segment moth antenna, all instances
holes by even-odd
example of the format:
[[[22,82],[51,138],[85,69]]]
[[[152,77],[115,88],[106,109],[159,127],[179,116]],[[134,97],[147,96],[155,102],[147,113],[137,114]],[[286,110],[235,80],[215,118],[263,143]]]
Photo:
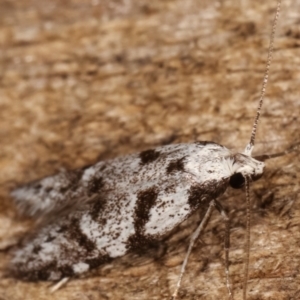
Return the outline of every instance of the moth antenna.
[[[300,142],[298,142],[296,143],[286,150],[281,152],[270,154],[266,154],[255,156],[253,157],[257,160],[261,161],[265,161],[269,159],[280,157],[295,151],[297,151],[300,146]]]
[[[244,276],[243,287],[243,300],[246,300],[247,291],[247,287],[249,274],[249,269],[250,249],[250,223],[251,219],[250,200],[250,190],[249,177],[245,176],[245,182],[246,202],[247,206],[246,221],[246,243],[245,248],[246,252],[245,257]]]
[[[251,156],[252,151],[254,147],[257,128],[260,116],[261,109],[262,107],[267,85],[268,80],[269,76],[270,66],[272,61],[274,46],[274,40],[281,7],[281,0],[277,1],[276,13],[273,22],[268,51],[267,63],[260,96],[256,115],[254,121],[253,125],[249,144],[246,147],[244,151],[245,154]],[[245,263],[244,269],[243,292],[243,300],[246,300],[247,294],[247,289],[249,274],[250,247],[250,223],[251,219],[250,194],[250,178],[246,176],[245,179],[245,188],[247,208],[246,219],[246,228]]]
[[[265,94],[269,75],[270,66],[272,61],[274,46],[274,39],[280,11],[281,5],[281,0],[278,0],[277,3],[276,13],[273,22],[268,51],[268,54],[266,68],[261,90],[257,111],[253,125],[249,144],[246,147],[244,151],[245,154],[251,156],[252,151],[254,147],[255,142],[255,138],[258,124]]]

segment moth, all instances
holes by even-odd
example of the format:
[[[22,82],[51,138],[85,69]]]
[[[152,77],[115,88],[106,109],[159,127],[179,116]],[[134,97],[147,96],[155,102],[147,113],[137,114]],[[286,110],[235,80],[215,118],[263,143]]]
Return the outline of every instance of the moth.
[[[60,281],[86,272],[117,257],[123,256],[131,250],[142,248],[162,240],[175,228],[200,208],[204,208],[206,212],[192,238],[173,297],[176,297],[189,255],[194,242],[205,226],[214,207],[220,211],[228,225],[228,219],[222,206],[217,199],[228,187],[239,188],[246,186],[247,197],[249,201],[249,182],[259,179],[263,174],[265,163],[251,156],[254,145],[256,131],[266,86],[273,48],[274,35],[280,8],[279,0],[272,32],[266,73],[264,78],[261,96],[249,144],[242,154],[232,151],[221,145],[209,141],[162,146],[139,153],[100,162],[92,166],[60,173],[28,184],[14,190],[12,194],[19,211],[25,215],[33,217],[42,217],[49,220],[39,231],[29,238],[25,239],[15,252],[10,265],[10,272],[17,278],[28,280],[41,280]],[[229,230],[227,230],[225,241],[227,285],[230,298],[232,295],[228,275]],[[247,274],[243,293],[246,294]]]

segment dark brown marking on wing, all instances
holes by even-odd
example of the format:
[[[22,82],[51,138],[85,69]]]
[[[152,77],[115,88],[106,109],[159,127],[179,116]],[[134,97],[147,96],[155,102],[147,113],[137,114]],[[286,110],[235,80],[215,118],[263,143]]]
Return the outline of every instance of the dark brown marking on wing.
[[[68,228],[70,228],[66,225],[61,225],[59,229],[58,228],[57,233],[60,233],[68,231]]]
[[[90,269],[96,268],[102,264],[106,263],[112,260],[108,255],[101,255],[103,256],[99,256],[95,258],[87,259],[83,262],[89,265]]]
[[[148,221],[150,217],[150,211],[152,207],[156,204],[157,197],[159,192],[156,186],[147,189],[139,192],[137,196],[137,200],[135,210],[134,218],[134,222],[135,234],[131,235],[128,240],[127,243],[129,249],[137,250],[138,249],[143,249],[148,246],[152,245],[154,242],[153,238],[144,234],[144,226]]]
[[[144,254],[145,254],[144,250],[146,249],[149,250],[149,248],[157,247],[157,240],[154,238],[148,235],[144,235],[139,233],[135,233],[128,238],[127,244],[128,250],[132,250],[137,253]]]
[[[141,160],[141,165],[150,163],[154,161],[160,156],[160,152],[153,149],[149,149],[151,150],[148,150],[141,152],[139,156]]]
[[[184,157],[176,160],[172,160],[167,167],[166,171],[168,175],[174,172],[180,172],[184,171]]]
[[[223,178],[225,179],[216,180],[212,180],[202,185],[195,185],[191,186],[188,192],[189,197],[188,198],[188,202],[192,210],[193,210],[197,209],[200,205],[200,203],[204,201],[208,201],[208,202],[214,199],[215,199],[225,192],[225,191],[228,186],[229,178]]]
[[[75,218],[71,220],[69,228],[68,235],[71,239],[77,241],[80,246],[85,249],[86,249],[87,252],[89,252],[93,251],[96,247],[95,243],[88,238],[82,231],[79,225],[79,220]]]
[[[49,234],[45,240],[46,244],[47,243],[51,242],[56,238],[50,235]]]
[[[66,277],[72,277],[70,276],[74,275],[74,271],[72,267],[72,266],[67,265],[63,265],[63,266],[58,267],[58,271],[60,271],[62,273],[61,278]]]
[[[98,221],[99,213],[104,210],[105,207],[107,202],[105,198],[100,195],[94,201],[94,202],[91,207],[90,214],[93,221]],[[106,222],[106,220],[104,219],[103,219],[102,222],[104,226]],[[105,220],[104,224],[103,222]]]
[[[37,191],[41,189],[42,187],[43,186],[39,183],[33,182],[32,184],[33,188]]]
[[[134,226],[137,232],[138,231],[142,231],[144,228],[145,223],[149,220],[151,208],[155,205],[157,198],[159,192],[156,186],[147,189],[139,192],[137,196],[137,200],[135,209]]]
[[[102,188],[103,188],[104,184],[103,178],[101,177],[95,177],[91,179],[88,184],[88,195],[91,196],[92,194],[99,193]]]
[[[50,193],[53,189],[53,187],[46,187],[45,190],[46,193]]]
[[[32,251],[34,254],[38,254],[41,249],[42,249],[40,245],[35,245]]]
[[[54,261],[51,262],[51,263],[43,265],[40,269],[34,271],[27,275],[34,276],[28,280],[47,280],[49,277],[52,270],[56,270],[57,268],[57,263]]]
[[[194,185],[193,187],[192,185],[188,192],[189,196],[188,198],[188,202],[192,210],[194,210],[198,208],[204,195],[203,194],[203,189],[202,187],[198,185]]]
[[[57,270],[57,263],[53,261],[47,264],[46,262],[43,266],[39,265],[34,269],[28,269],[27,264],[25,265],[21,263],[17,264],[16,263],[10,271],[11,275],[16,278],[28,281],[32,281],[47,280],[49,279],[51,271],[56,270]]]

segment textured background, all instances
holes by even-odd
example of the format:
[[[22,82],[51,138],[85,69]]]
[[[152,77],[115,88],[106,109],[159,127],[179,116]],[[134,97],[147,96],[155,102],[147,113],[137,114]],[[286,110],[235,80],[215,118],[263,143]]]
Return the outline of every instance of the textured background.
[[[130,254],[89,274],[86,278],[73,280],[53,295],[49,294],[49,282],[29,283],[14,280],[4,275],[5,266],[9,260],[9,250],[34,224],[17,216],[8,191],[18,185],[66,169],[72,169],[105,159],[164,144],[200,140],[212,140],[238,151],[243,150],[248,141],[265,67],[270,28],[276,5],[275,1],[238,1],[154,0],[150,1],[52,0],[0,0],[0,7],[0,235],[0,299],[10,300],[29,299],[168,299],[173,291],[191,231],[197,226],[198,218],[194,215],[166,244],[165,252],[140,255]],[[266,175],[252,186],[253,201],[251,262],[248,299],[300,299],[300,243],[299,152],[267,162]],[[254,154],[271,153],[285,149],[300,139],[299,127],[300,89],[300,0],[285,0],[282,8],[269,84],[257,137],[257,146]],[[224,256],[222,242],[225,229],[219,214],[215,213],[205,233],[193,251],[180,291],[180,299],[227,299],[224,275]],[[234,284],[235,299],[241,299],[241,291],[245,226],[245,197],[243,191],[228,190],[221,200],[231,216],[231,279]]]

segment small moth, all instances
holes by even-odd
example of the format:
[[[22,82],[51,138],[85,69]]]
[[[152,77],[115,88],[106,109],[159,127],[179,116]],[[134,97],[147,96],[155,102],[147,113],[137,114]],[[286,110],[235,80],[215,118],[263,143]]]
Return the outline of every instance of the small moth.
[[[25,215],[33,217],[42,217],[48,221],[39,231],[29,238],[25,239],[15,252],[10,265],[10,272],[17,278],[28,280],[39,280],[64,281],[68,278],[84,273],[114,258],[122,256],[132,249],[144,248],[165,238],[167,234],[201,207],[206,209],[206,213],[192,237],[173,297],[176,298],[182,277],[194,242],[206,225],[214,207],[220,211],[226,222],[225,248],[227,285],[230,299],[232,296],[228,274],[229,232],[228,218],[217,198],[224,193],[228,186],[235,188],[246,186],[246,196],[249,203],[249,182],[259,179],[263,174],[264,162],[251,157],[255,139],[256,130],[267,82],[273,47],[275,31],[280,9],[279,0],[272,31],[267,66],[257,113],[254,123],[250,141],[243,153],[234,152],[221,145],[209,141],[164,146],[144,151],[140,153],[100,162],[92,166],[60,173],[28,184],[13,191],[12,195],[20,212]],[[248,258],[246,264],[244,291],[244,299],[246,299]]]

